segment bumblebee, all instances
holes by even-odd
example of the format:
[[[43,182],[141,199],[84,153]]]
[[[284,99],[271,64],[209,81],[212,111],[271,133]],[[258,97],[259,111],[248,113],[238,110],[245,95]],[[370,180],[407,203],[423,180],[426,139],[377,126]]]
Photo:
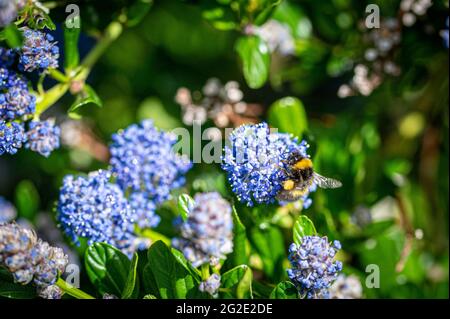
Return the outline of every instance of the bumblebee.
[[[308,193],[309,189],[314,182],[319,188],[338,188],[343,185],[340,181],[322,176],[317,173],[313,170],[313,164],[311,160],[297,152],[292,152],[284,162],[286,165],[285,171],[287,178],[283,183],[283,189],[277,194],[277,199],[281,201],[295,201]]]

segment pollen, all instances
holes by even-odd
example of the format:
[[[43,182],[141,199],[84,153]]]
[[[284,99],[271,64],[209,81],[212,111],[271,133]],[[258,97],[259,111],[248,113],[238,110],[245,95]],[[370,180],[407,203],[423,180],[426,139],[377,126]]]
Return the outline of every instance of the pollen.
[[[295,168],[298,169],[303,169],[312,168],[313,166],[313,164],[311,160],[307,158],[303,158],[294,165]]]
[[[286,180],[283,184],[284,191],[285,190],[291,190],[293,189],[295,185],[293,180]]]

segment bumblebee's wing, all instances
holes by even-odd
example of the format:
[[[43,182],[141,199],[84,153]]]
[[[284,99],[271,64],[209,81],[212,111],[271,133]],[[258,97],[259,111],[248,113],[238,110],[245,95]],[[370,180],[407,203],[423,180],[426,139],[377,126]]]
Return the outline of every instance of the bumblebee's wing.
[[[314,182],[318,187],[327,189],[328,188],[338,188],[342,186],[342,183],[339,181],[331,178],[325,177],[321,175],[314,172],[313,176],[313,180]]]

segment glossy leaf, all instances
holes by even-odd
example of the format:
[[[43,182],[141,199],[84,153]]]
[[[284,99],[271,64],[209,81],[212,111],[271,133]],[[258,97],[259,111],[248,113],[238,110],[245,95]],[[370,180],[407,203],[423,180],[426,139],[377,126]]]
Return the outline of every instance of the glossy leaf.
[[[179,299],[188,297],[195,293],[198,287],[196,287],[194,279],[187,269],[176,259],[170,250],[162,241],[158,241],[151,246],[148,252],[148,267],[147,271],[153,272],[154,278],[159,294],[162,299],[169,299],[174,298]]]
[[[15,283],[12,276],[10,272],[0,266],[0,297],[15,299],[31,299],[36,297],[36,289],[31,285],[23,285]]]
[[[264,3],[261,5],[262,9],[261,12],[258,13],[254,24],[257,25],[261,25],[265,23],[273,14],[275,10],[280,3],[282,3],[282,0],[267,0],[262,2]]]
[[[295,38],[305,39],[310,37],[312,32],[312,24],[308,16],[301,7],[287,1],[283,1],[277,8],[277,9],[274,13],[273,18],[281,22],[289,27],[292,34]]]
[[[268,47],[264,41],[257,36],[245,36],[238,39],[236,45],[236,50],[240,57],[242,63],[243,73],[246,81],[250,88],[255,89],[262,87],[268,79],[270,64],[270,53]]]
[[[131,264],[129,258],[116,248],[105,243],[93,243],[87,250],[85,256],[85,263],[87,275],[94,286],[98,289],[101,294],[107,293],[119,296],[121,295],[127,283],[128,277],[128,273]]]
[[[5,41],[6,41],[7,45],[12,48],[17,48],[21,46],[23,42],[23,38],[22,34],[18,28],[15,24],[11,24],[4,28],[4,29],[1,33],[1,34],[0,38]]]
[[[303,104],[300,100],[294,97],[285,97],[273,103],[270,108],[268,114],[268,121],[271,126],[278,129],[281,132],[289,133],[301,138],[303,134],[308,128],[307,117]]]
[[[152,270],[150,265],[147,263],[145,267],[143,269],[143,275],[142,273],[143,281],[143,288],[145,293],[148,294],[153,295],[157,298],[160,298],[159,292],[155,277]]]
[[[236,209],[233,205],[233,251],[228,257],[226,262],[230,262],[234,266],[240,265],[248,263],[248,259],[246,228],[242,223],[236,211]]]
[[[139,229],[139,231],[136,231],[136,233],[143,237],[150,239],[153,242],[155,242],[159,240],[163,241],[166,245],[170,245],[170,238],[169,238],[162,234],[152,229],[148,228],[144,229]]]
[[[138,255],[135,253],[131,261],[129,270],[128,271],[128,277],[126,283],[126,284],[122,293],[122,299],[125,299],[136,298],[139,292],[139,280],[137,274],[138,259]]]
[[[299,216],[294,225],[293,232],[293,242],[298,245],[301,244],[302,237],[307,236],[312,236],[317,234],[317,232],[313,223],[307,216],[303,215]]]
[[[193,198],[187,194],[183,194],[178,197],[178,211],[184,222],[188,219],[189,212],[191,211],[195,204],[195,202]]]
[[[279,228],[274,226],[269,226],[269,227],[262,229],[255,227],[250,231],[250,239],[253,247],[260,256],[262,261],[265,274],[274,281],[279,281],[284,275],[283,259],[284,261],[286,254],[284,244],[283,236]]]
[[[95,91],[89,85],[85,84],[82,92],[79,93],[75,101],[69,109],[68,113],[74,113],[81,107],[92,103],[93,104],[99,107],[100,107],[104,106],[101,100]]]
[[[24,286],[19,284],[15,284],[11,282],[5,282],[1,280],[0,281],[0,297],[4,297],[14,299],[31,299],[36,298],[36,292],[35,288],[30,285],[28,285]]]
[[[171,251],[174,256],[179,263],[184,266],[186,268],[198,284],[201,280],[201,273],[197,268],[193,267],[191,263],[187,261],[182,252],[174,248],[171,248]]]
[[[222,295],[223,298],[233,298],[244,299],[253,298],[252,291],[252,280],[253,276],[251,268],[246,265],[240,265],[228,271],[222,275],[221,280],[221,288],[224,288]]]
[[[278,284],[273,290],[270,295],[270,299],[298,299],[299,297],[298,292],[295,286],[290,282],[285,281]]]

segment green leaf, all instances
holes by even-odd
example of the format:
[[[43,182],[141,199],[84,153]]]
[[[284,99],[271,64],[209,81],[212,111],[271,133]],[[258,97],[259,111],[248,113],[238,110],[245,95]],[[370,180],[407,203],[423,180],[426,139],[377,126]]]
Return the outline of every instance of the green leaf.
[[[138,259],[138,255],[135,253],[133,256],[128,273],[128,277],[124,288],[122,294],[122,299],[125,299],[136,298],[139,292],[139,282],[137,274]]]
[[[4,28],[4,29],[1,33],[1,38],[6,41],[7,45],[12,48],[17,48],[22,46],[23,41],[23,37],[21,32],[17,27],[15,24],[11,24]]]
[[[42,7],[40,7],[35,5],[31,5],[26,8],[22,14],[23,15],[27,17],[27,24],[29,28],[34,29],[42,29],[47,28],[51,30],[55,30],[56,26],[48,14],[43,10],[46,10]]]
[[[253,296],[256,299],[268,299],[273,289],[273,285],[270,285],[267,283],[254,280],[252,284],[252,288]]]
[[[36,289],[31,285],[25,285],[16,284],[12,282],[7,282],[0,279],[0,297],[4,297],[14,299],[31,299],[36,298]]]
[[[315,235],[318,233],[317,232],[313,223],[307,216],[303,215],[299,216],[294,225],[293,232],[293,240],[295,244],[300,245],[301,243],[302,237]]]
[[[67,26],[64,26],[64,50],[65,68],[69,70],[76,68],[78,66],[79,62],[78,42],[81,28],[74,27],[69,29]],[[75,18],[80,20],[79,16]]]
[[[131,263],[127,256],[116,248],[106,243],[95,243],[88,247],[85,256],[85,264],[87,273],[90,280],[93,284],[99,290],[100,294],[108,293],[120,296],[126,285],[128,278],[128,273]]]
[[[238,215],[234,206],[233,207],[233,235],[234,233],[233,242],[233,252],[228,256],[227,261],[231,263],[233,267],[234,266],[240,265],[248,263],[248,256],[246,228],[242,223]]]
[[[143,270],[143,285],[144,291],[146,294],[150,294],[155,296],[158,298],[160,298],[159,292],[155,277],[149,264],[147,263]]]
[[[12,275],[10,272],[1,266],[0,267],[0,297],[4,297],[14,299],[31,299],[36,297],[36,289],[31,285],[23,285],[15,283],[14,282]]]
[[[104,106],[101,100],[96,93],[93,88],[86,84],[85,84],[82,92],[79,93],[75,101],[69,109],[68,113],[75,113],[79,108],[83,106],[91,103],[99,107],[100,107]]]
[[[150,10],[153,3],[153,0],[137,0],[127,9],[127,13],[126,15],[127,17],[126,26],[131,27],[135,26],[140,23]]]
[[[238,39],[236,45],[236,50],[239,55],[243,65],[243,73],[247,83],[251,89],[256,89],[262,87],[267,80],[269,75],[270,61],[270,53],[268,47],[264,41],[257,36],[246,36]]]
[[[157,297],[151,294],[148,294],[144,296],[143,299],[159,299]]]
[[[148,264],[146,270],[152,272],[159,294],[162,299],[170,299],[174,298],[178,299],[182,299],[190,297],[195,294],[198,287],[196,287],[194,279],[187,269],[176,259],[168,247],[161,241],[157,241],[152,245],[148,251]]]
[[[235,16],[230,8],[224,7],[215,6],[203,10],[202,14],[203,18],[209,21],[213,26],[215,28],[219,30],[225,31],[234,30],[238,28],[238,24],[235,20]]]
[[[252,291],[252,280],[253,276],[251,268],[246,265],[240,265],[228,271],[221,276],[221,288],[225,288],[222,293],[222,298],[230,299],[231,298],[245,299],[249,299],[253,298]]]
[[[189,211],[192,210],[192,209],[195,204],[195,202],[193,198],[187,194],[183,194],[178,197],[178,211],[184,222],[188,219]]]
[[[254,24],[259,26],[263,24],[270,18],[277,7],[282,1],[283,0],[267,0],[269,1],[264,1],[263,8],[256,18]]]
[[[25,180],[20,182],[16,188],[15,195],[15,205],[18,211],[18,216],[33,222],[38,211],[40,203],[40,199],[39,194],[36,188],[32,182],[28,180]]]
[[[252,289],[253,295],[255,299],[268,299],[273,289],[273,285],[269,286],[269,284],[257,281],[253,281],[252,285]]]
[[[299,299],[298,291],[297,290],[295,286],[290,282],[285,281],[278,284],[273,290],[270,295],[270,299]]]
[[[283,262],[286,256],[283,235],[278,227],[277,227],[271,225],[263,229],[256,227],[252,228],[250,234],[250,239],[252,246],[258,253],[262,259],[264,272],[271,280],[276,282],[281,280],[281,278],[285,275],[284,271]]]
[[[143,229],[135,232],[137,233],[141,236],[149,239],[153,242],[155,242],[159,240],[163,241],[166,245],[170,245],[171,239],[162,234],[152,229],[148,228],[145,229]]]
[[[308,128],[307,117],[303,104],[300,100],[294,97],[285,97],[273,103],[270,108],[268,112],[268,122],[271,126],[280,130],[279,132],[290,133],[297,137],[301,138],[303,134]]]
[[[156,97],[147,97],[139,106],[137,112],[137,117],[140,121],[151,118],[155,126],[161,129],[170,131],[183,125],[179,119],[168,112],[166,107],[163,104],[161,100]]]
[[[277,8],[272,17],[273,19],[277,20],[286,25],[290,28],[292,34],[295,38],[306,39],[310,37],[312,32],[312,24],[308,16],[301,8],[301,7],[287,1],[283,1]]]
[[[182,252],[174,248],[171,248],[171,251],[174,256],[178,262],[184,266],[186,270],[190,271],[189,272],[196,281],[198,284],[201,280],[201,273],[197,268],[193,267],[191,263],[187,261]]]
[[[56,26],[50,17],[47,13],[41,12],[41,16],[40,19],[37,20],[36,27],[40,29],[48,28],[48,29],[52,30],[56,30]]]

